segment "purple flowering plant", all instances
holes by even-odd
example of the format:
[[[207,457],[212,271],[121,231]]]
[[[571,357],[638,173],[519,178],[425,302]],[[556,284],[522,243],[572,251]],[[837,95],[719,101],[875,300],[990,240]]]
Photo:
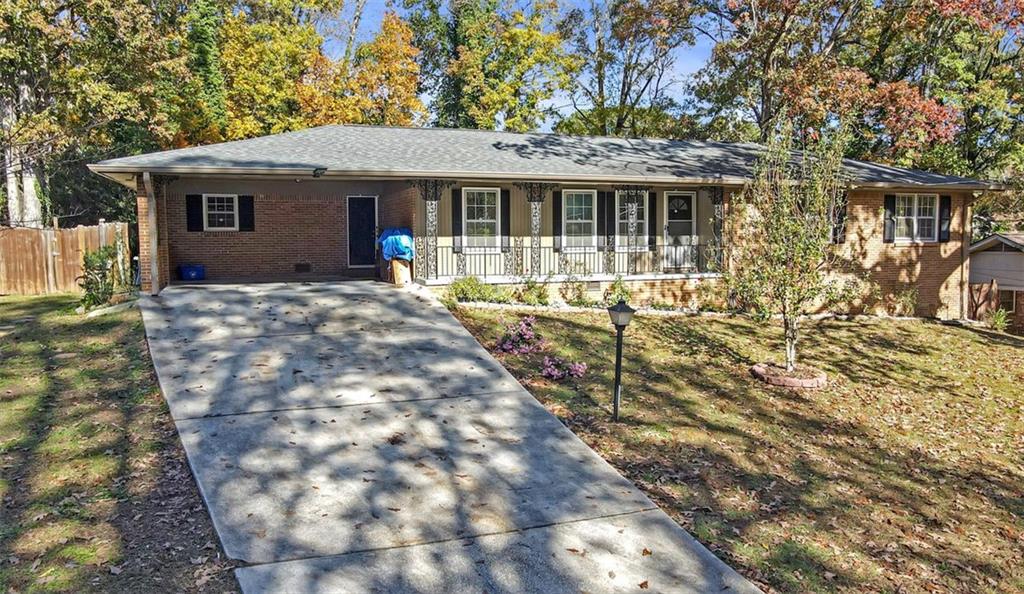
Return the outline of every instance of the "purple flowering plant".
[[[586,363],[580,362],[573,363],[567,362],[559,357],[545,356],[543,362],[542,371],[542,375],[547,378],[557,381],[570,377],[575,378],[582,378],[587,369]]]
[[[543,347],[543,338],[534,330],[535,317],[527,316],[506,326],[504,334],[499,340],[497,346],[498,350],[504,353],[522,355],[540,351]]]

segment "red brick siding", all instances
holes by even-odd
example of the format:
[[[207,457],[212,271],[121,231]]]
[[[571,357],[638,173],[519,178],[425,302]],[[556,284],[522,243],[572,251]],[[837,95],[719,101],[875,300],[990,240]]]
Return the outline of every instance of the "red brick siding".
[[[185,195],[176,193],[168,196],[168,223],[170,239],[170,264],[173,271],[181,264],[204,264],[208,279],[267,279],[296,277],[295,264],[309,264],[311,276],[341,276],[347,272],[347,229],[344,196],[272,196],[256,193],[254,197],[255,232],[218,231],[188,232],[187,227]]]
[[[949,242],[928,242],[917,244],[883,243],[884,199],[886,191],[853,191],[849,198],[846,242],[840,252],[845,261],[844,269],[860,273],[867,272],[880,291],[881,303],[874,304],[868,303],[868,309],[892,310],[895,300],[901,292],[917,289],[917,315],[934,316],[947,319],[966,317],[967,267],[963,239],[969,237],[970,229],[964,227],[964,220],[970,221],[969,205],[963,195],[943,193],[952,197],[951,229]]]
[[[148,195],[140,175],[137,180],[137,218],[139,229],[139,260],[142,289],[145,293],[150,293],[152,289],[152,283],[150,243],[151,239],[148,221]],[[169,253],[166,216],[166,203],[164,197],[164,182],[159,178],[153,178],[154,196],[157,204],[158,266],[158,288],[163,288],[169,284],[170,278],[168,262],[169,258]]]
[[[418,191],[412,187],[396,187],[392,192],[385,194],[378,204],[380,227],[406,227],[410,229],[415,229],[416,203],[419,196]]]

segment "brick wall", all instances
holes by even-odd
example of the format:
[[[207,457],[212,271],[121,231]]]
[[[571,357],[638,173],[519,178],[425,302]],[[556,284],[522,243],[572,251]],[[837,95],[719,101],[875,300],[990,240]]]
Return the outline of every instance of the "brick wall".
[[[910,313],[894,311],[901,297],[916,289],[916,315],[934,316],[946,319],[958,319],[967,315],[967,287],[968,271],[963,240],[969,241],[969,197],[951,193],[952,203],[950,242],[883,243],[884,198],[886,191],[853,191],[849,197],[846,243],[842,247],[840,254],[844,261],[843,267],[846,272],[868,273],[870,280],[877,285],[877,298],[865,298],[861,304],[866,310],[894,313]]]
[[[181,264],[203,264],[209,280],[299,279],[373,275],[373,269],[347,269],[348,235],[346,197],[351,195],[378,196],[378,219],[381,226],[413,226],[416,194],[405,182],[361,182],[316,181],[293,182],[186,178],[175,180],[158,180],[156,184],[160,246],[160,287],[177,278],[177,266]],[[187,229],[185,195],[204,193],[224,193],[254,196],[255,232],[216,231],[191,233]],[[149,291],[149,245],[146,194],[140,180],[137,203],[140,225],[140,260],[144,290]],[[295,273],[295,264],[310,264],[310,272]]]
[[[381,227],[406,227],[410,229],[415,229],[416,203],[420,195],[415,187],[408,186],[404,187],[396,186],[386,192],[379,204],[379,218]]]
[[[148,195],[140,174],[137,179],[136,185],[139,240],[139,260],[142,291],[149,293],[152,289],[152,276],[150,243],[149,210]],[[168,265],[169,255],[166,214],[166,201],[164,195],[165,181],[156,176],[152,181],[154,188],[154,195],[157,207],[158,265],[158,288],[162,288],[168,285],[171,278]]]
[[[347,273],[347,229],[344,196],[276,196],[257,193],[254,197],[255,232],[218,231],[192,232],[187,231],[185,197],[181,194],[170,194],[168,204],[168,221],[170,240],[170,265],[174,271],[180,264],[204,264],[208,279],[263,279],[311,276],[341,276]],[[296,273],[295,264],[309,264],[309,273]]]

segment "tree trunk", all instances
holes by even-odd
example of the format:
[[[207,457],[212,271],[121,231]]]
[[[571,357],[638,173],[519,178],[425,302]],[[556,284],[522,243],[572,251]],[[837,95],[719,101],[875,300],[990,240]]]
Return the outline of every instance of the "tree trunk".
[[[4,163],[6,183],[6,193],[9,225],[13,227],[22,226],[23,212],[21,197],[19,189],[15,152],[12,147],[4,150]]]
[[[797,362],[798,323],[797,316],[783,316],[786,357],[786,368],[788,372],[794,372]]]
[[[13,145],[4,146],[3,153],[9,226],[21,226],[23,211],[18,181],[18,162],[16,150]],[[6,132],[14,128],[14,107],[9,101],[3,105],[2,124]]]
[[[23,160],[21,170],[22,225],[27,227],[38,228],[43,228],[43,216],[41,202],[38,195],[38,190],[35,164],[28,160]]]

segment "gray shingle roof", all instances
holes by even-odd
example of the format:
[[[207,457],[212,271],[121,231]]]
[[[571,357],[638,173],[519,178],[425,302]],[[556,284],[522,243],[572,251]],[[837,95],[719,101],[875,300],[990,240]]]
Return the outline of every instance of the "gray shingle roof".
[[[326,168],[326,175],[479,178],[513,177],[518,179],[581,180],[631,183],[740,183],[749,178],[761,146],[753,144],[651,139],[567,136],[552,134],[518,134],[488,131],[430,128],[404,128],[334,125],[250,139],[107,160],[90,167],[99,173],[204,173],[309,175],[315,169]],[[952,189],[998,189],[997,185],[969,179],[852,160],[845,164],[856,184],[890,187],[922,186]]]

